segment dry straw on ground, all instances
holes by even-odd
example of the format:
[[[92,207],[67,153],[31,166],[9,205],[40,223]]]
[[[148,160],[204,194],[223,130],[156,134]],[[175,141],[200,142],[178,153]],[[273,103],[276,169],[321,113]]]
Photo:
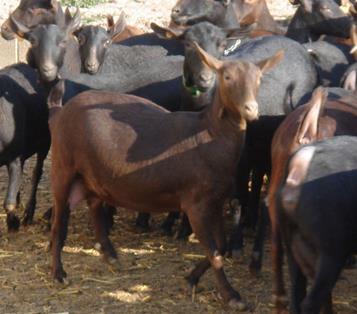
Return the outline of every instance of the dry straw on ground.
[[[46,249],[49,237],[40,217],[51,204],[51,197],[49,175],[49,160],[46,160],[44,176],[40,186],[35,224],[15,234],[6,234],[5,214],[0,215],[0,229],[3,233],[0,239],[0,313],[163,313],[230,313],[217,296],[213,277],[210,271],[203,277],[196,292],[194,300],[188,295],[183,277],[202,256],[203,252],[198,244],[178,241],[160,234],[159,227],[162,216],[154,216],[153,233],[139,233],[134,227],[134,214],[120,209],[116,219],[112,239],[119,254],[120,265],[117,269],[104,263],[98,253],[93,247],[94,243],[93,232],[88,220],[88,211],[84,205],[73,212],[70,221],[69,235],[63,255],[64,267],[68,273],[69,285],[54,284],[50,275],[50,256]],[[248,237],[243,257],[238,263],[227,258],[225,265],[228,277],[234,286],[249,303],[251,313],[268,313],[272,312],[271,295],[271,275],[269,248],[266,249],[263,269],[260,278],[254,278],[247,272],[252,239]],[[87,18],[93,15],[112,13],[119,15],[120,8],[124,8],[128,17],[128,22],[146,29],[152,20],[163,24],[167,23],[170,9],[176,1],[170,0],[165,1],[153,0],[147,1],[117,0],[84,13]],[[346,270],[336,288],[334,301],[338,313],[357,313],[357,270]],[[268,2],[275,16],[281,18],[291,14],[292,10],[287,1]],[[0,202],[3,201],[7,180],[5,169],[0,171]],[[27,166],[24,186],[28,187],[31,170],[34,165],[33,159]]]

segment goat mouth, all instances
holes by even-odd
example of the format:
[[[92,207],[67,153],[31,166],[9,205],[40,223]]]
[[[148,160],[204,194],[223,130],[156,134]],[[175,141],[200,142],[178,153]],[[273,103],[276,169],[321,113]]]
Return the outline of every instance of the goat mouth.
[[[176,24],[181,26],[186,24],[187,20],[188,20],[188,16],[179,16],[171,15],[171,20]]]
[[[57,77],[57,72],[55,68],[54,70],[48,71],[40,71],[40,75],[43,80],[47,82],[50,82],[56,79]]]
[[[210,88],[210,86],[199,86],[195,84],[191,85],[188,85],[186,81],[184,75],[183,78],[183,82],[182,82],[185,89],[189,92],[191,96],[196,97],[202,96],[201,95],[201,94],[207,92]]]
[[[187,25],[193,25],[197,23],[202,22],[206,20],[205,14],[194,15],[186,14],[187,15],[175,16],[176,15],[171,15],[171,18],[174,23],[180,26]]]
[[[255,112],[246,112],[245,115],[245,119],[250,122],[253,121],[257,120],[259,119],[259,115],[258,110],[255,110]]]
[[[93,75],[97,73],[98,71],[98,69],[87,69],[87,73]]]

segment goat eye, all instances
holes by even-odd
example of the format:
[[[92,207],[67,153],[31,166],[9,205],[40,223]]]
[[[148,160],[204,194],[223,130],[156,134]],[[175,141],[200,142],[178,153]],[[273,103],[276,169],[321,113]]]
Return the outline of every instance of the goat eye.
[[[193,48],[193,46],[192,42],[185,42],[185,48],[189,49]]]
[[[79,45],[82,45],[80,46],[84,45],[84,44],[86,40],[85,36],[81,34],[77,36]]]
[[[224,78],[227,82],[228,81],[231,79],[229,75],[225,75]]]

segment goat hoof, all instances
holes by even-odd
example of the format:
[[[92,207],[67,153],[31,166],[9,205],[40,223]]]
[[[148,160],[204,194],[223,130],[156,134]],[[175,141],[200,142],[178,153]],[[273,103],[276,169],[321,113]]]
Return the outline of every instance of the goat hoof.
[[[118,259],[113,257],[109,257],[107,258],[106,259],[106,260],[110,267],[111,268],[114,270],[119,271],[121,270],[121,266]]]
[[[285,311],[288,305],[288,300],[287,296],[283,295],[273,295],[272,299],[273,305],[274,303],[277,309],[277,313],[286,313],[283,311]]]
[[[50,221],[51,220],[52,212],[52,207],[50,208],[42,215],[42,219],[46,221]]]
[[[252,276],[257,277],[260,275],[261,267],[261,261],[259,257],[259,253],[254,252],[251,258],[251,261],[249,265],[249,270]]]
[[[8,229],[8,232],[15,232],[19,230],[20,224],[20,219],[13,213],[8,213],[7,216],[6,221]]]
[[[63,284],[69,283],[67,282],[69,281],[64,279],[67,277],[67,273],[65,272],[63,268],[58,268],[60,269],[56,269],[56,271],[54,273],[53,277],[56,283],[57,282]]]
[[[162,226],[161,229],[161,233],[165,236],[169,237],[173,236],[173,233],[171,228],[169,227]],[[176,233],[174,236],[175,239],[176,235]]]
[[[25,226],[31,225],[33,222],[33,217],[26,214],[22,221],[22,225]]]
[[[232,309],[234,309],[239,311],[243,311],[247,310],[247,304],[241,300],[233,299],[232,299],[228,302],[228,306]]]
[[[174,238],[176,240],[184,240],[188,239],[188,238],[191,234],[191,232],[188,232],[190,231],[183,229],[183,230],[181,229],[179,230],[175,233]]]

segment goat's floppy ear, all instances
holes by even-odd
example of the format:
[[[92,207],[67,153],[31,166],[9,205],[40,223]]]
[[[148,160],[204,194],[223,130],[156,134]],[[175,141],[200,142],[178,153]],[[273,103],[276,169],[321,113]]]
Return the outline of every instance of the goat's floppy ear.
[[[213,70],[217,71],[222,67],[223,63],[223,62],[217,59],[206,52],[195,42],[193,42],[194,47],[200,58],[207,66]]]
[[[9,17],[12,23],[15,27],[15,29],[16,35],[20,37],[21,38],[27,39],[29,34],[31,30],[26,26],[20,22],[16,20],[16,19],[11,13]]]
[[[62,102],[63,96],[65,92],[65,84],[63,79],[60,79],[52,88],[50,91],[47,101],[48,106],[49,108],[56,107],[60,107],[62,106]]]
[[[303,7],[307,13],[312,13],[313,1],[311,0],[300,0],[300,2]]]
[[[66,11],[66,29],[67,33],[71,34],[72,33],[77,29],[79,28],[81,20],[81,17],[79,8],[77,8],[75,13],[74,16],[69,19],[69,17],[67,17],[67,8]]]
[[[56,8],[57,8],[57,7],[59,4],[57,0],[50,0],[48,1],[51,7]]]
[[[307,105],[308,109],[299,128],[297,135],[297,140],[299,144],[308,144],[317,140],[318,130],[318,124],[319,118],[324,110],[324,106],[326,102],[328,94],[328,92],[325,88],[321,87],[316,88],[313,93],[311,98]]]
[[[351,50],[350,51],[351,54],[353,54],[353,56],[357,61],[357,28],[355,24],[353,23],[351,27],[350,34],[350,35],[352,42],[353,46]]]
[[[151,28],[159,38],[170,39],[183,39],[185,34],[186,28],[176,28],[178,29],[171,28],[167,28],[160,26],[153,22],[150,25]]]
[[[108,28],[107,30],[112,39],[113,38],[118,35],[124,30],[126,26],[126,22],[125,15],[124,11],[122,11],[116,23],[114,23],[114,21],[113,16],[109,15],[108,14],[107,19]]]
[[[355,91],[356,89],[356,81],[357,75],[356,70],[352,70],[346,77],[343,83],[343,88],[346,90]]]
[[[244,37],[248,36],[251,31],[252,31],[254,24],[252,25],[245,25],[238,28],[226,28],[222,30],[225,32],[227,38],[233,37],[236,38]]]
[[[267,71],[275,66],[283,59],[284,55],[284,50],[279,50],[272,56],[259,62],[256,64],[260,69],[262,73],[266,72]]]

